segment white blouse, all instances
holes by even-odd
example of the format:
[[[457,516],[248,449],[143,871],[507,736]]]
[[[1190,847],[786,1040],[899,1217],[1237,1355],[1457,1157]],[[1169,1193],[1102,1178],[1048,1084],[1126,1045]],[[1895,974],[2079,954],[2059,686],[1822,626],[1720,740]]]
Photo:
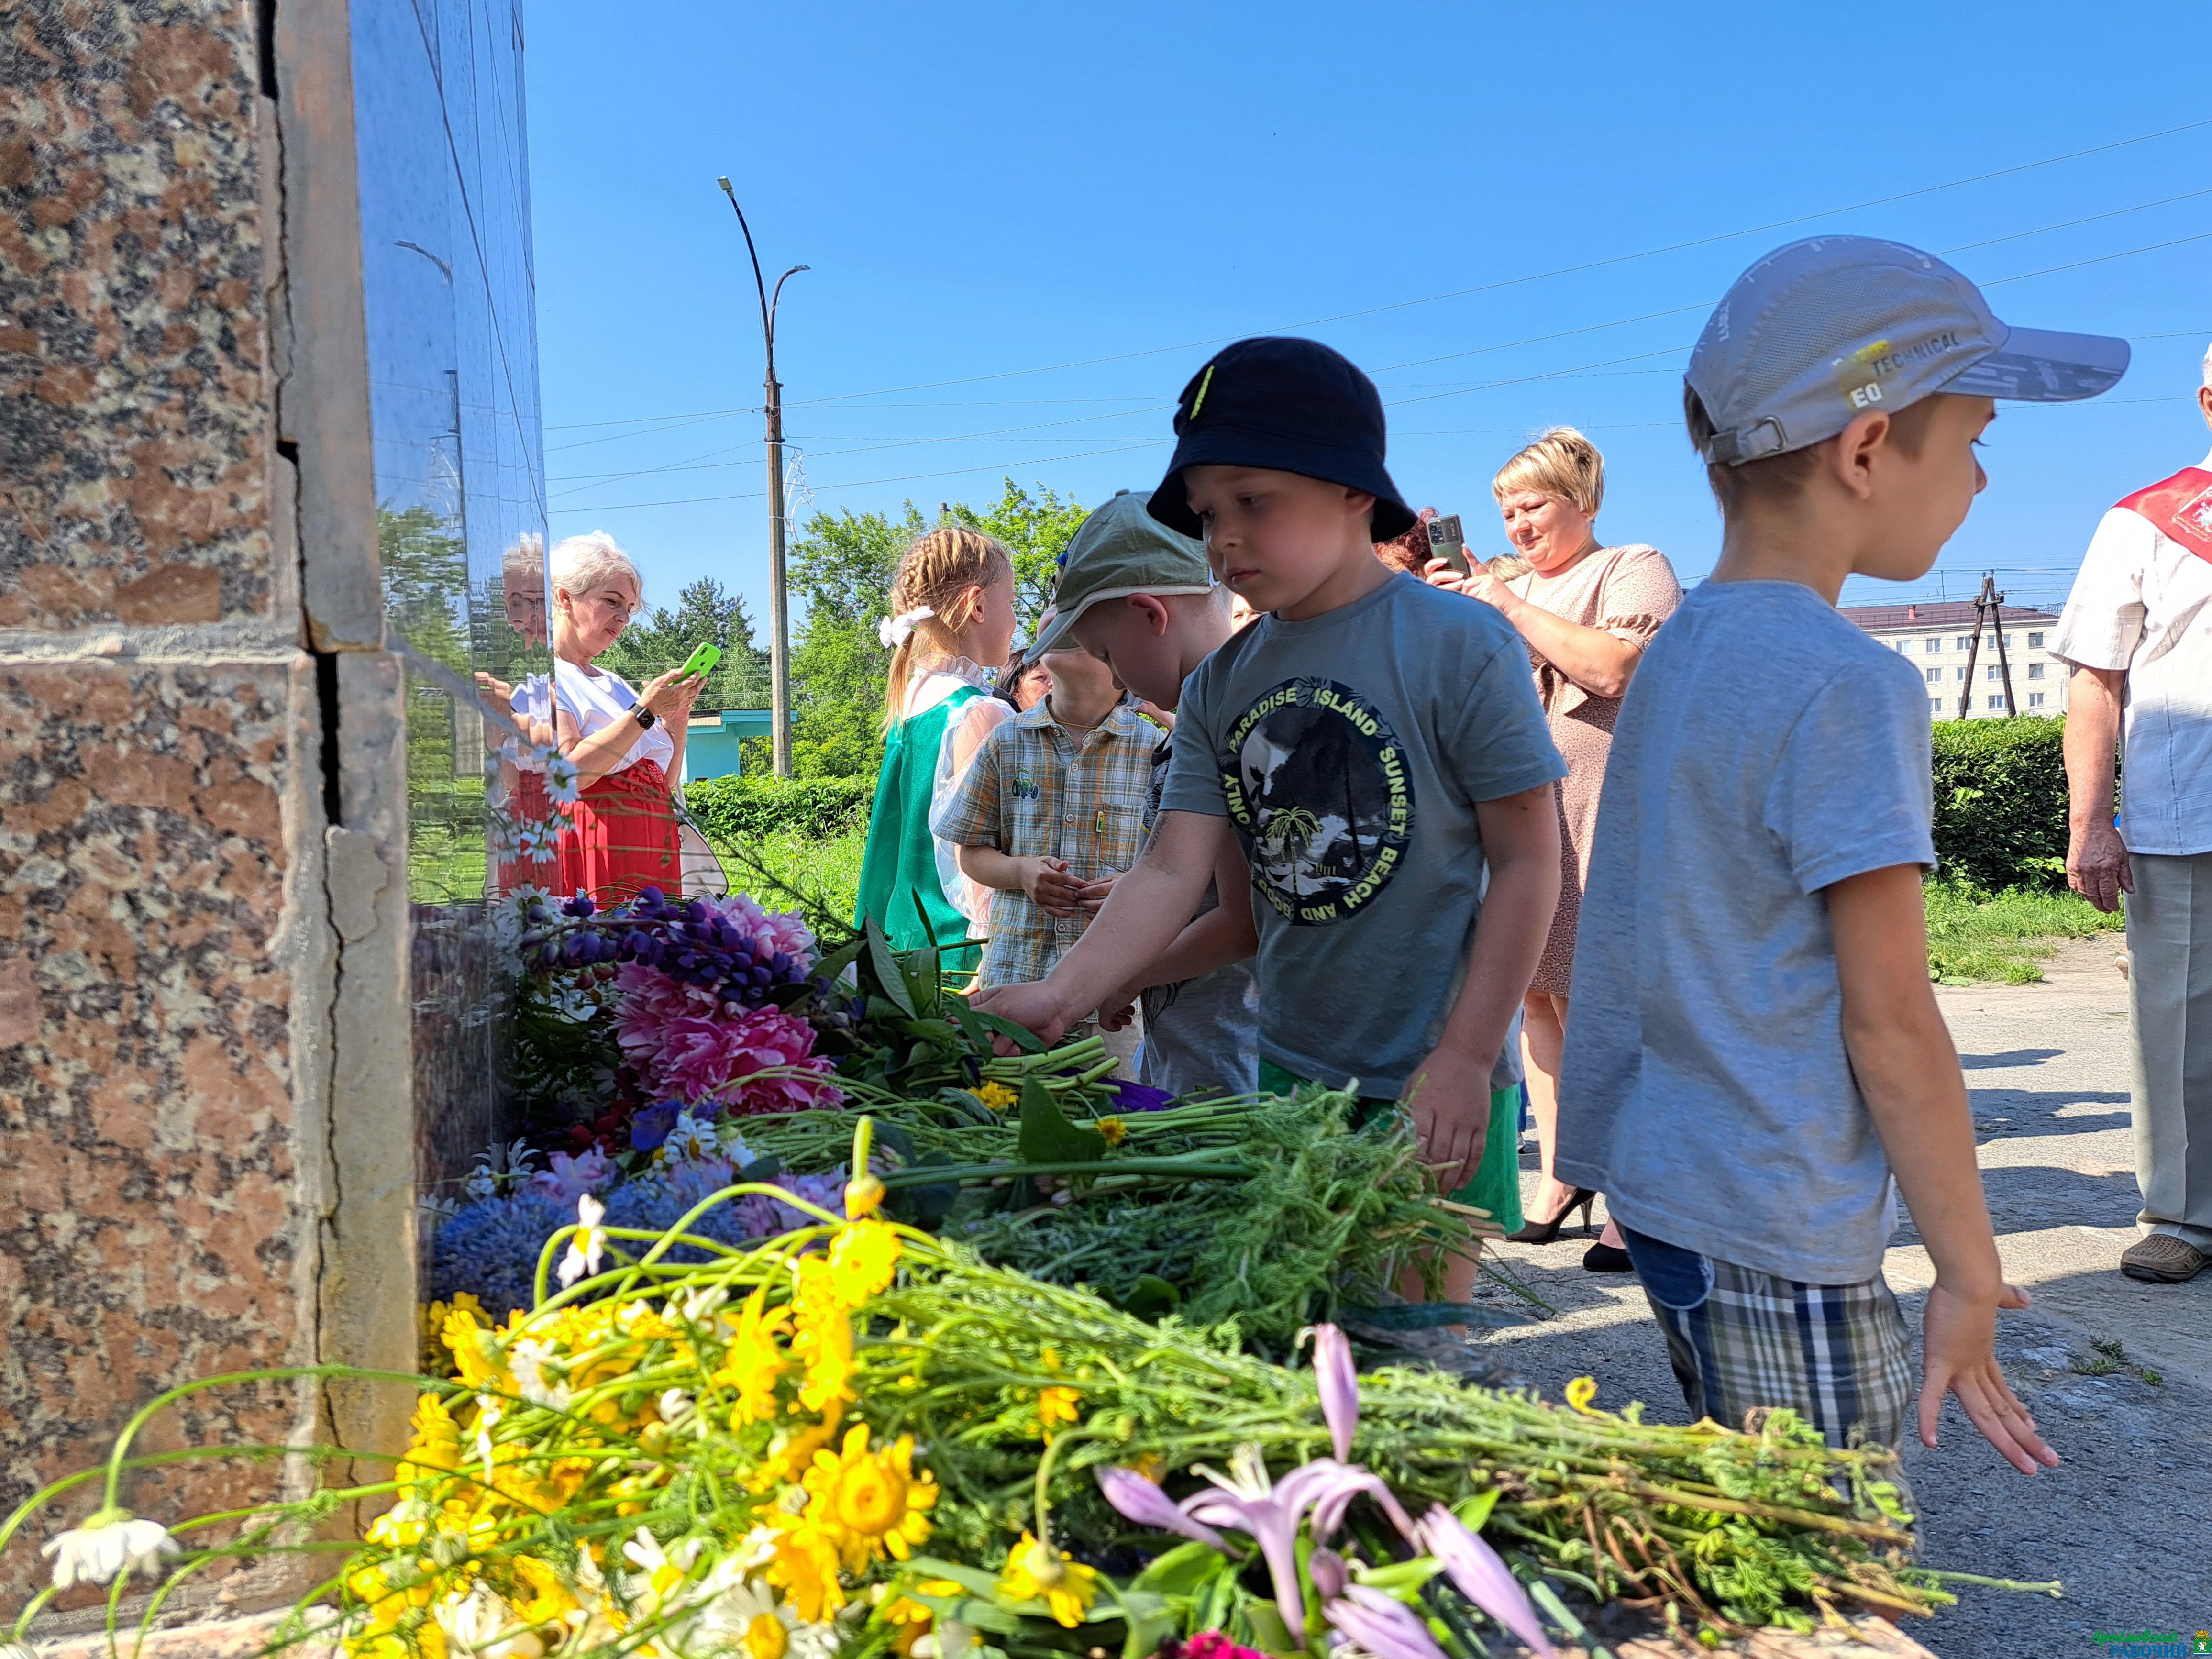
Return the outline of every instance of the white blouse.
[[[586,671],[565,659],[556,659],[555,695],[556,708],[575,721],[580,738],[588,738],[617,723],[628,720],[635,730],[633,712],[639,700],[637,692],[619,675],[609,670]],[[658,721],[649,729],[639,730],[624,757],[610,770],[617,773],[643,760],[653,761],[665,771],[673,757],[674,747],[665,721]]]

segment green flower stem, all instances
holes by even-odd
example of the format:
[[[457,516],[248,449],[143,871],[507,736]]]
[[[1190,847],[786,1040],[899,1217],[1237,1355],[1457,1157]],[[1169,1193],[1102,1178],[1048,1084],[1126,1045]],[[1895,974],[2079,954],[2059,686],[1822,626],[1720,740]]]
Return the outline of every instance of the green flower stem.
[[[1985,1577],[1970,1573],[1916,1567],[1913,1575],[1946,1583],[1960,1583],[2012,1591],[2045,1594],[2056,1599],[2063,1598],[2063,1580],[2033,1583]]]
[[[963,1165],[913,1166],[879,1177],[887,1189],[1000,1177],[1074,1175],[1146,1176],[1160,1178],[1242,1180],[1249,1178],[1250,1170],[1242,1164],[1218,1160],[1197,1161],[1188,1158],[1109,1158],[1097,1161],[991,1164]]]

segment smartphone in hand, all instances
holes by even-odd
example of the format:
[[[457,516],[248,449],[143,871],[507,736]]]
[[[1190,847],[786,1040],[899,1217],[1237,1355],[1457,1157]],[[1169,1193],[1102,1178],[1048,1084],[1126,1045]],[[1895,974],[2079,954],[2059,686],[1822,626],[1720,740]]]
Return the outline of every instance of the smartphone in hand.
[[[712,671],[718,663],[723,653],[720,648],[710,643],[700,645],[691,654],[679,671],[679,677],[696,674],[702,675]]]
[[[1464,542],[1462,517],[1455,514],[1431,520],[1426,526],[1431,558],[1443,559],[1453,570],[1464,576],[1471,574]]]

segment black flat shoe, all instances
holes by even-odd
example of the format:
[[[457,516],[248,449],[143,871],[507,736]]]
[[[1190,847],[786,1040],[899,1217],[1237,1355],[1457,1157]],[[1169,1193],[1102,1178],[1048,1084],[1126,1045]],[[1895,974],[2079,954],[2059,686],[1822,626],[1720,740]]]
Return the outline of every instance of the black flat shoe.
[[[1594,1189],[1577,1187],[1573,1188],[1567,1201],[1556,1216],[1547,1221],[1530,1221],[1516,1231],[1506,1236],[1508,1242],[1543,1244],[1553,1242],[1571,1215],[1578,1208],[1583,1212],[1583,1227],[1587,1234],[1591,1226],[1590,1210],[1597,1194]]]
[[[1627,1250],[1600,1243],[1592,1245],[1583,1258],[1583,1267],[1586,1271],[1601,1273],[1629,1273],[1635,1269]]]

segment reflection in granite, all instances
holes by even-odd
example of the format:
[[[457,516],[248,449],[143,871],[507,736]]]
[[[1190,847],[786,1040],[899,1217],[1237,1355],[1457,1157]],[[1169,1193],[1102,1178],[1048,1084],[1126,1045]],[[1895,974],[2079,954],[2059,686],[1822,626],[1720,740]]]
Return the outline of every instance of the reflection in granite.
[[[298,1241],[313,1235],[295,1121],[283,785],[313,713],[312,670],[283,664],[198,666],[80,662],[0,668],[0,976],[12,1042],[0,1051],[0,1510],[9,1509],[39,1483],[96,1460],[129,1412],[179,1381],[227,1370],[301,1363],[313,1352],[313,1328],[300,1314]],[[197,1395],[154,1430],[144,1450],[207,1441],[283,1443],[303,1416],[293,1384],[264,1384]],[[158,1512],[205,1512],[269,1487],[270,1474],[234,1462],[135,1478],[131,1500]],[[97,1500],[82,1493],[32,1528],[34,1539],[81,1517]]]
[[[15,8],[0,40],[0,81],[8,87],[9,123],[0,140],[0,626],[62,628],[96,622],[204,623],[268,611],[271,593],[266,505],[270,405],[257,133],[255,52],[246,6],[137,3]]]

